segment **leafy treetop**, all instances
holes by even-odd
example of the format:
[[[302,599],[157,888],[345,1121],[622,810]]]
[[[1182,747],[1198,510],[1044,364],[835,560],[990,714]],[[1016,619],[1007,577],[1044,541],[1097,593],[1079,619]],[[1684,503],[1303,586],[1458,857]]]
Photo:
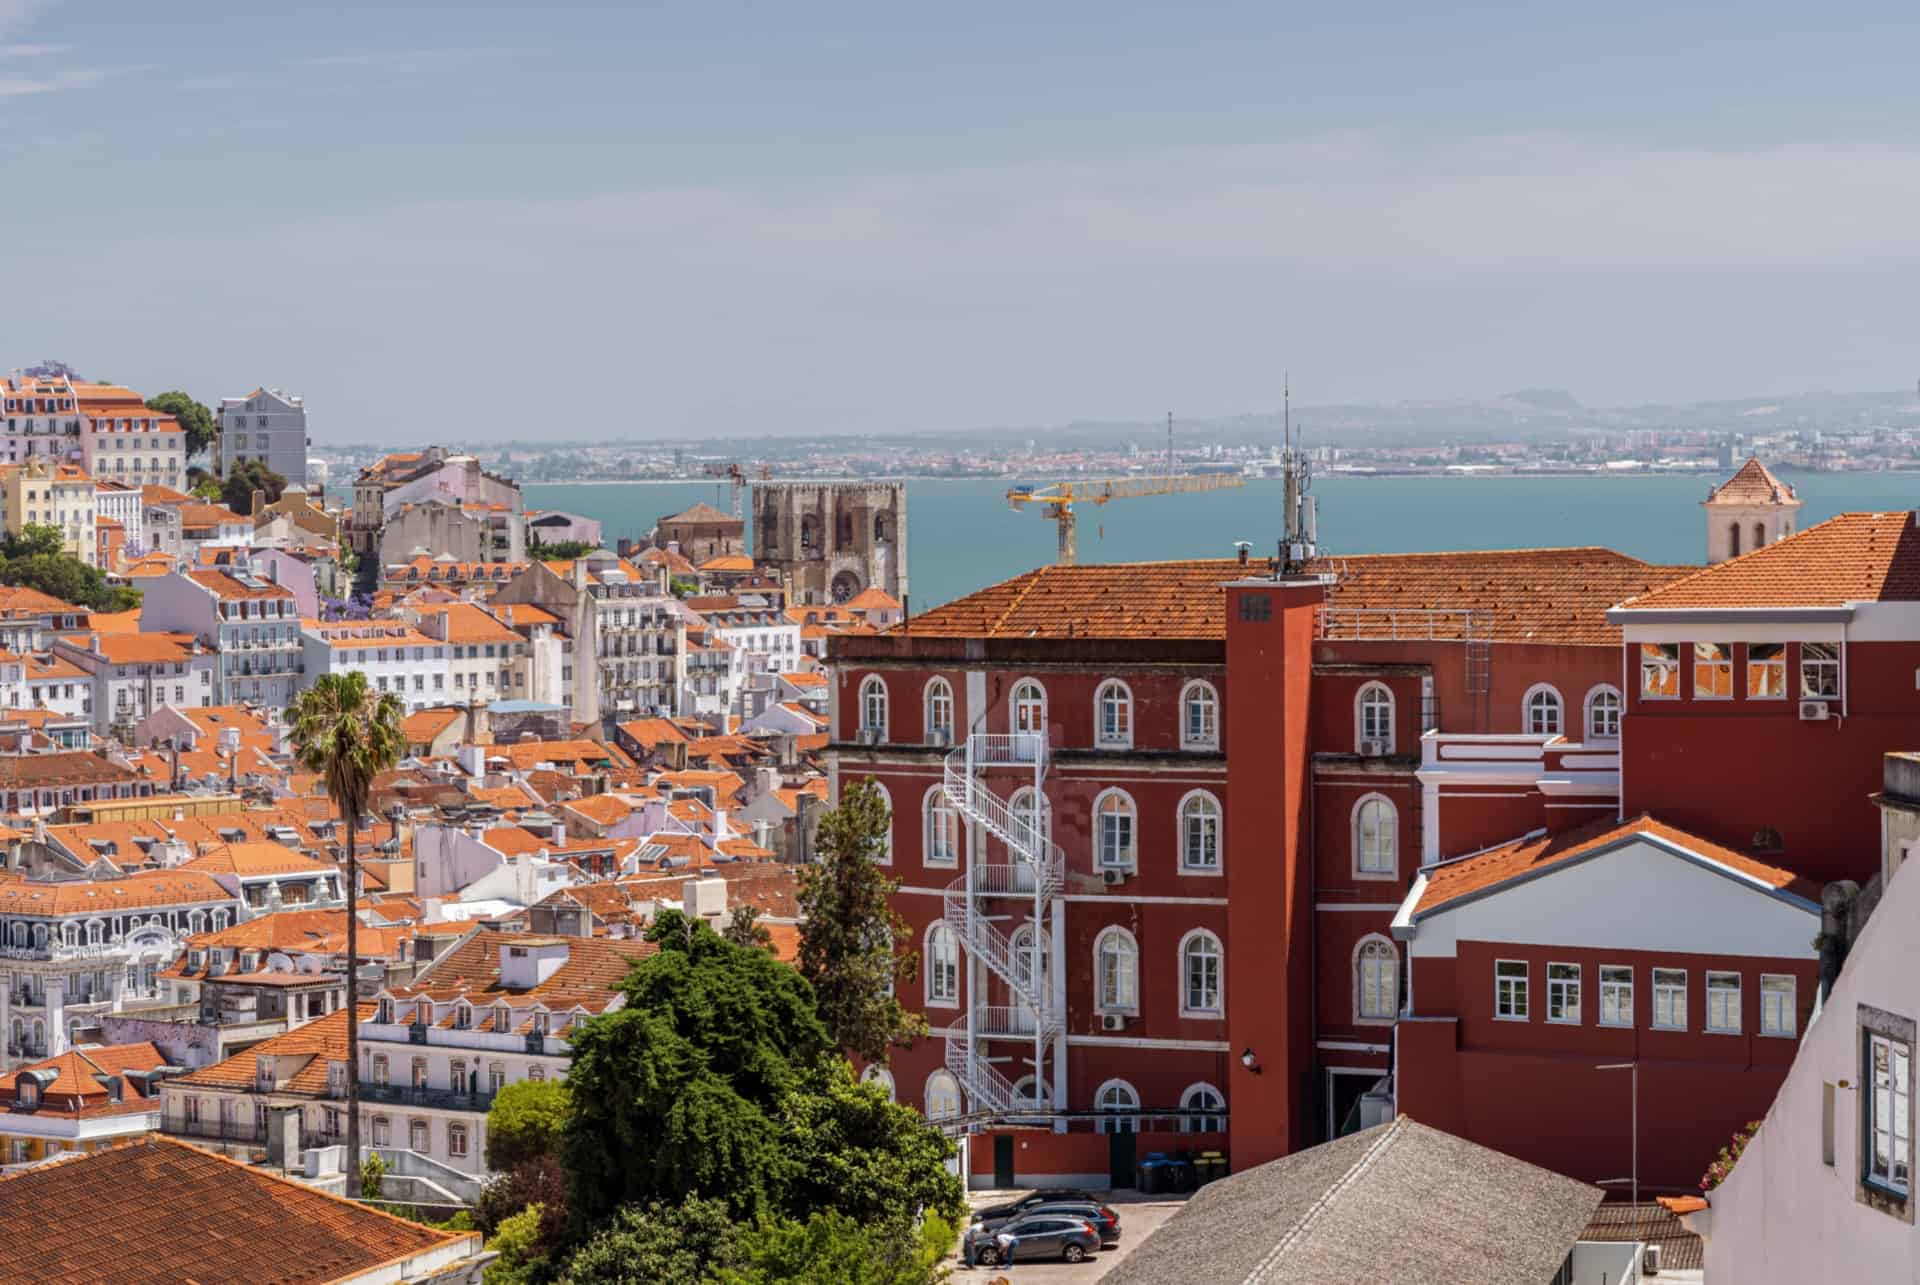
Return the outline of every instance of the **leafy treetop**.
[[[209,408],[183,391],[171,390],[149,398],[145,405],[150,409],[174,416],[184,432],[186,457],[190,458],[207,449],[211,444],[215,434],[215,421]]]

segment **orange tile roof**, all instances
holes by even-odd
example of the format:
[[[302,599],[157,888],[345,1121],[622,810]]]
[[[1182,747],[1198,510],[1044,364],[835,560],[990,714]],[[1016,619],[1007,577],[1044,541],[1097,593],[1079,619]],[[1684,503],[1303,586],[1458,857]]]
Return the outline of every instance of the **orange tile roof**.
[[[433,614],[445,614],[447,621],[447,641],[460,644],[479,643],[517,643],[521,641],[520,635],[500,622],[493,614],[471,603],[456,602],[439,609]]]
[[[751,571],[753,567],[752,559],[746,556],[725,554],[712,557],[698,566],[699,571],[720,572],[738,572]]]
[[[243,842],[224,844],[181,865],[178,869],[215,873],[229,873],[241,876],[319,873],[335,868],[330,865],[319,862],[291,848],[273,841]]]
[[[444,644],[406,625],[390,621],[363,621],[332,623],[306,618],[301,621],[303,634],[334,649],[355,649],[388,648],[399,646],[440,646]]]
[[[664,564],[671,574],[692,574],[695,570],[693,564],[681,554],[668,549],[650,548],[637,553],[635,560],[643,565]]]
[[[595,764],[606,761],[618,766],[631,766],[631,760],[616,747],[589,740],[528,742],[492,747],[488,757],[499,756],[507,758],[515,767],[525,771],[545,762],[560,764]]]
[[[165,1056],[150,1042],[82,1048],[10,1071],[0,1087],[0,1104],[12,1105],[19,1075],[25,1071],[52,1070],[57,1077],[42,1086],[39,1113],[70,1115],[114,1114],[130,1108],[137,1111],[150,1109],[139,1081],[127,1080],[123,1082],[123,1103],[110,1103],[110,1090],[93,1077],[97,1075],[123,1075],[130,1070],[148,1071],[167,1064]]]
[[[622,797],[611,794],[599,794],[571,800],[561,805],[564,809],[575,812],[593,822],[603,825],[615,824],[634,812],[634,805]]]
[[[256,1083],[258,1056],[309,1054],[313,1060],[291,1077],[282,1091],[316,1097],[327,1096],[327,1066],[330,1061],[346,1061],[347,1010],[343,1008],[256,1045],[227,1059],[205,1066],[173,1081],[181,1086],[227,1088],[251,1090]],[[375,1004],[363,1001],[358,1008],[363,1021],[375,1014]],[[320,980],[309,975],[305,980]]]
[[[1920,601],[1920,532],[1913,512],[1894,511],[1844,513],[1769,545],[1620,602],[1622,611],[1656,609],[1835,607],[1863,601]]]
[[[184,660],[193,652],[195,637],[190,634],[149,632],[136,633],[104,633],[96,635],[92,648],[112,664],[157,663],[176,663]]]
[[[520,997],[539,1000],[552,1008],[583,1006],[596,1013],[605,1007],[634,961],[657,953],[657,946],[649,942],[547,936],[482,930],[434,961],[417,982],[391,990],[399,997],[424,996],[445,1002],[464,996],[478,1004],[491,997]],[[500,978],[500,953],[505,947],[525,942],[564,941],[568,950],[566,962],[538,985],[524,989],[503,987]]]
[[[166,870],[82,881],[37,881],[10,877],[0,882],[0,912],[22,915],[64,915],[120,911],[125,909],[230,904],[234,897],[202,871]]]
[[[408,716],[402,721],[402,731],[409,743],[417,744],[430,742],[460,718],[460,710],[448,708],[429,708]]]
[[[211,527],[225,525],[251,525],[251,519],[236,513],[222,505],[207,503],[191,503],[179,504],[182,528]]]
[[[261,581],[254,585],[245,585],[225,572],[214,570],[193,570],[183,573],[190,579],[223,600],[290,598],[294,596],[291,590],[282,585]]]
[[[119,634],[140,632],[140,608],[135,608],[130,610],[116,613],[93,612],[88,615],[87,627],[95,632]]]
[[[902,603],[875,586],[869,586],[844,604],[844,608],[849,611],[884,610],[898,610]]]
[[[1417,919],[1468,897],[1596,853],[1636,835],[1681,848],[1780,892],[1784,891],[1819,904],[1820,886],[1788,870],[1774,866],[1642,815],[1624,823],[1605,818],[1577,828],[1555,834],[1530,836],[1498,847],[1431,867],[1425,873],[1427,885],[1413,913]]]
[[[134,1143],[22,1171],[0,1180],[0,1280],[99,1285],[157,1285],[183,1282],[210,1285],[274,1282],[278,1285],[313,1285],[350,1278],[437,1249],[479,1253],[480,1233],[445,1233],[159,1135],[147,1135]],[[148,1197],[129,1201],[129,1192]]]
[[[1706,504],[1748,505],[1761,504],[1784,504],[1798,501],[1793,487],[1780,481],[1755,457],[1750,457],[1742,467],[1728,480],[1712,490]]]
[[[673,722],[664,718],[644,718],[617,724],[618,729],[644,748],[650,750],[662,743],[684,743],[689,739]]]
[[[517,603],[515,604],[501,604],[498,615],[504,620],[510,619],[514,627],[538,624],[558,624],[559,617],[533,604]]]
[[[1309,569],[1337,577],[1328,594],[1335,609],[1482,612],[1490,641],[1612,644],[1620,635],[1604,618],[1609,606],[1683,574],[1683,569],[1656,566],[1600,547],[1370,555],[1325,559]],[[1224,638],[1224,582],[1264,575],[1263,568],[1242,566],[1235,558],[1155,563],[1048,565],[923,613],[887,631],[940,637],[1210,639]]]
[[[695,524],[744,525],[744,519],[721,511],[703,501],[696,501],[692,506],[678,513],[657,519],[657,525],[662,526],[670,524]]]

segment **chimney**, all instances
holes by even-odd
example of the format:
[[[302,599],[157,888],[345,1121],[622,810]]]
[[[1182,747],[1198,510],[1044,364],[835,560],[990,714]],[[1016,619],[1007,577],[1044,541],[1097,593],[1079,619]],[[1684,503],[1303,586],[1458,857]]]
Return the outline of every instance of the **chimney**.
[[[401,823],[404,816],[404,808],[396,802],[389,810],[390,830],[390,837],[397,847],[401,839]]]
[[[566,827],[563,823],[556,821],[552,829],[551,842],[558,848],[564,848],[567,841]]]
[[[266,496],[264,490],[257,489],[251,492],[250,501],[250,514],[256,517],[262,515],[266,505]]]

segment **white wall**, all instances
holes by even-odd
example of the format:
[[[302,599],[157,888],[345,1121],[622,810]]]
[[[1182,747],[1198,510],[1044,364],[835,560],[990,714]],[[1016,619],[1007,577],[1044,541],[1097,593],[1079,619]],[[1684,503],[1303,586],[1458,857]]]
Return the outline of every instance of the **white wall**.
[[[1894,876],[1815,1022],[1809,1027],[1793,1066],[1764,1123],[1725,1182],[1710,1195],[1711,1211],[1695,1225],[1708,1237],[1704,1277],[1710,1285],[1802,1285],[1808,1282],[1920,1283],[1920,1238],[1914,1225],[1856,1201],[1861,1162],[1861,1076],[1858,1007],[1863,1004],[1908,1018],[1920,1017],[1920,935],[1913,930],[1920,913],[1920,875],[1909,862]],[[1834,1165],[1824,1163],[1823,1096],[1826,1084],[1835,1085]]]
[[[1416,957],[1453,957],[1459,940],[1752,957],[1815,958],[1813,940],[1820,924],[1818,909],[1802,909],[1641,840],[1540,876],[1420,922],[1409,952]]]

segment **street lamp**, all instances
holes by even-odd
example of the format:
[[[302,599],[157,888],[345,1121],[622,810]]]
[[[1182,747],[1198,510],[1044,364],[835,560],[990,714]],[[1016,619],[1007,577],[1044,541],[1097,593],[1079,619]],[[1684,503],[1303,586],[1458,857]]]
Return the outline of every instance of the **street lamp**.
[[[1261,1071],[1261,1064],[1251,1048],[1247,1046],[1241,1055],[1240,1060],[1243,1066],[1250,1072],[1257,1074]]]
[[[1595,1069],[1599,1071],[1610,1071],[1625,1070],[1631,1073],[1631,1195],[1633,1210],[1633,1229],[1637,1239],[1639,1215],[1638,1188],[1638,1137],[1637,1116],[1638,1094],[1638,1061],[1597,1065]]]

